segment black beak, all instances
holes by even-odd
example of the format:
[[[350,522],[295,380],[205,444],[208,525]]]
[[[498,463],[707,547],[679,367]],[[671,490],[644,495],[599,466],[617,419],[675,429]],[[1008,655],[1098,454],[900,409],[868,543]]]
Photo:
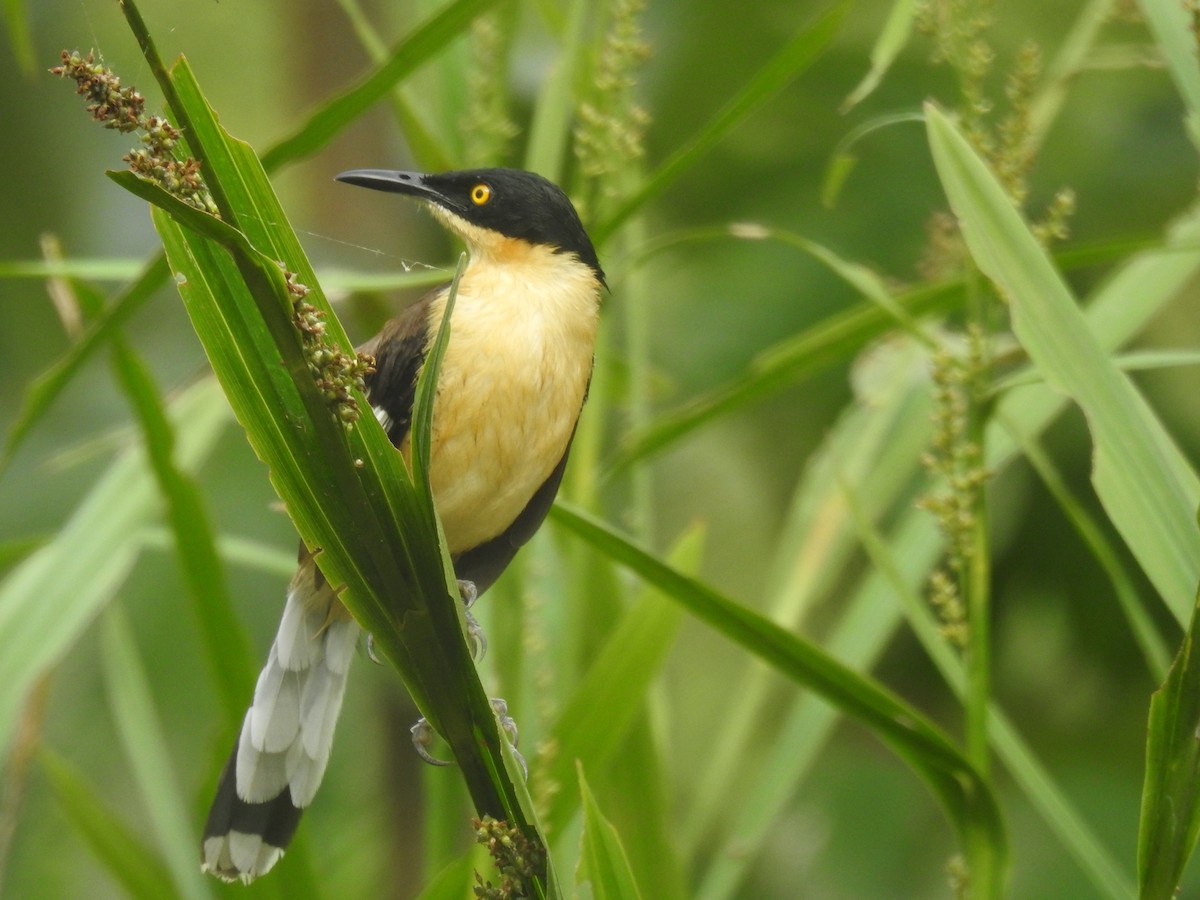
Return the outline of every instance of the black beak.
[[[435,203],[444,207],[453,207],[452,202],[442,193],[425,182],[425,177],[422,173],[377,169],[355,169],[338,174],[335,179],[340,182],[381,191],[404,194]]]

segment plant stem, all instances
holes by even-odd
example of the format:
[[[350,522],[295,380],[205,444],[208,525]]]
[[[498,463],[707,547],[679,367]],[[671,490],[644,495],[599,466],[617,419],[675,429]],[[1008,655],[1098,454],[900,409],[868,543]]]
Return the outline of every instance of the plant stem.
[[[993,306],[976,269],[967,274],[968,346],[967,370],[964,386],[967,402],[966,452],[970,454],[972,488],[971,526],[959,575],[960,594],[963,598],[969,627],[964,657],[967,682],[965,701],[966,732],[965,741],[966,755],[985,782],[991,783],[990,750],[988,728],[991,696],[990,621],[990,584],[991,570],[987,512],[987,477],[984,469],[986,429],[992,404],[986,399],[990,361],[988,340],[995,329]],[[986,835],[976,828],[968,845],[972,898],[998,897],[1003,881],[998,854]]]

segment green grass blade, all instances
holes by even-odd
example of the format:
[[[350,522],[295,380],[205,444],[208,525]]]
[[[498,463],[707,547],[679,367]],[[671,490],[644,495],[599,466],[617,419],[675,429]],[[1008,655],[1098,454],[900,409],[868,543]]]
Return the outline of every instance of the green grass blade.
[[[706,843],[699,848],[709,863],[695,894],[701,900],[716,900],[733,896],[753,860],[743,849],[762,845],[774,822],[809,770],[839,718],[835,709],[804,696],[785,714],[776,749],[756,767],[755,779],[744,793],[747,802],[726,826],[727,837],[714,847]],[[1171,228],[1164,246],[1147,248],[1125,262],[1096,291],[1085,312],[1090,327],[1109,352],[1130,340],[1200,272],[1200,211],[1192,210]],[[1131,879],[1114,869],[1109,851],[1091,836],[1083,820],[1036,762],[1017,743],[996,737],[996,751],[1044,819],[1105,897],[1129,897]],[[858,670],[870,670],[899,623],[894,586],[875,569],[846,605],[846,612],[825,643],[830,652]],[[1040,435],[1066,407],[1066,398],[1041,382],[1015,390],[1002,398],[986,441],[988,470],[1001,471],[1019,454],[1019,447],[1000,422],[1014,423],[1022,434]],[[904,513],[888,539],[909,591],[916,592],[941,552],[941,539],[927,514],[912,509]]]
[[[123,340],[115,343],[114,362],[120,380],[141,425],[151,465],[167,507],[167,519],[172,530],[184,580],[201,627],[208,662],[212,668],[230,731],[236,731],[245,715],[246,698],[252,695],[256,674],[250,663],[252,656],[248,639],[235,613],[225,574],[218,554],[211,521],[198,484],[175,463],[175,438],[149,370]]]
[[[0,260],[0,278],[23,279],[75,278],[101,282],[117,282],[135,279],[146,267],[146,263],[141,259],[110,257],[97,258],[73,257],[64,259]]]
[[[1083,7],[1050,63],[1033,99],[1030,114],[1033,145],[1037,146],[1042,143],[1059,114],[1076,77],[1084,70],[1104,26],[1111,20],[1114,0],[1090,0]]]
[[[156,253],[147,261],[118,258],[97,259],[76,257],[54,260],[0,260],[0,279],[34,279],[67,278],[98,282],[120,282],[138,280],[149,266],[159,265],[149,289],[160,287],[166,282],[167,272],[161,253]],[[413,289],[432,286],[446,281],[445,271],[437,268],[415,265],[409,271],[366,272],[329,266],[318,269],[321,284],[330,289],[345,293]]]
[[[452,155],[445,143],[418,115],[398,85],[390,93],[390,100],[395,118],[400,125],[407,145],[418,165],[427,171],[443,171],[460,167],[452,163]],[[388,51],[357,0],[336,0],[349,21],[356,35],[374,64],[378,66],[385,64],[389,56]]]
[[[1023,454],[1089,549],[1104,572],[1128,621],[1132,635],[1143,653],[1149,670],[1157,684],[1165,679],[1170,662],[1169,651],[1149,612],[1140,602],[1135,584],[1099,523],[1094,520],[1082,502],[1076,498],[1049,456],[1035,439],[1020,432],[1015,424],[999,419],[1020,447]]]
[[[1147,741],[1146,765],[1138,843],[1138,881],[1142,900],[1168,900],[1176,896],[1184,868],[1193,853],[1200,830],[1200,743],[1197,739],[1197,724],[1200,720],[1200,658],[1195,639],[1200,618],[1200,607],[1198,603],[1182,646],[1164,685],[1152,696]]]
[[[179,896],[169,871],[156,851],[145,843],[98,794],[82,773],[56,753],[43,747],[37,755],[40,767],[66,820],[81,837],[106,870],[128,895],[139,900],[165,900]]]
[[[36,536],[17,539],[0,544],[0,573],[4,572],[21,562],[47,543],[50,538],[43,536]]]
[[[732,99],[695,135],[665,160],[611,216],[590,230],[595,242],[601,245],[627,220],[649,202],[659,196],[686,171],[702,158],[725,136],[814,62],[832,41],[850,5],[839,1],[810,25],[802,29],[758,71]]]
[[[318,150],[371,106],[386,95],[394,86],[436,55],[452,40],[464,32],[474,18],[494,5],[499,0],[454,0],[426,20],[396,46],[387,60],[354,86],[318,108],[301,127],[290,136],[277,143],[262,156],[262,165],[268,171],[273,171],[285,164],[310,155]]]
[[[26,388],[20,410],[7,436],[3,455],[0,459],[0,473],[5,469],[28,433],[87,361],[117,333],[124,324],[153,294],[155,290],[165,282],[168,272],[165,256],[159,252],[145,267],[137,280],[121,293],[98,319],[89,325],[82,338],[74,343],[65,354]]]
[[[1123,372],[1147,371],[1159,369],[1200,365],[1200,352],[1177,350],[1147,350],[1119,354],[1112,356],[1112,364]],[[1035,366],[1028,366],[994,382],[990,390],[991,394],[998,395],[1019,386],[1038,382],[1042,378],[1040,373]]]
[[[927,109],[929,140],[938,172],[976,262],[1010,300],[1016,335],[1044,377],[1078,403],[1086,415],[1096,448],[1093,482],[1107,512],[1170,609],[1182,621],[1187,620],[1200,570],[1200,535],[1193,515],[1200,497],[1200,482],[1139,393],[1113,363],[1091,331],[1064,281],[986,165],[945,114],[931,105]]]
[[[296,553],[287,552],[276,546],[255,540],[234,535],[222,534],[216,537],[217,551],[226,565],[239,566],[273,575],[285,579],[290,578],[296,570]],[[145,549],[168,551],[173,549],[174,535],[165,528],[150,527],[142,531],[142,544]]]
[[[902,111],[880,115],[862,122],[850,130],[839,140],[830,154],[822,180],[821,191],[821,204],[828,209],[834,209],[841,191],[858,164],[858,156],[854,150],[856,145],[872,134],[899,124],[924,123],[924,117],[917,111]]]
[[[780,728],[765,758],[756,765],[752,780],[740,793],[744,800],[728,822],[721,822],[723,833],[716,846],[700,845],[694,859],[704,869],[695,894],[696,900],[725,900],[735,896],[755,861],[744,849],[761,847],[769,840],[773,826],[816,761],[840,719],[840,711],[811,694],[803,694],[788,709],[775,712],[781,720]],[[842,616],[822,645],[833,655],[858,670],[870,671],[902,621],[892,585],[878,570],[871,570],[849,597]],[[941,552],[941,538],[928,514],[912,508],[902,516],[890,538],[908,584],[921,584]]]
[[[327,290],[347,293],[370,292],[379,292],[428,288],[444,283],[448,279],[445,269],[434,267],[418,267],[408,271],[398,271],[382,273],[369,273],[332,268],[318,270],[320,284]]]
[[[870,70],[842,103],[840,110],[844,115],[874,92],[895,60],[908,43],[918,6],[917,0],[894,0],[892,7],[870,54]]]
[[[450,323],[457,296],[458,286],[467,266],[467,253],[460,254],[454,276],[437,333],[427,353],[427,359],[418,378],[414,396],[413,417],[412,464],[415,483],[422,488],[428,499],[432,510],[432,495],[428,478],[431,455],[431,437],[434,403],[440,366],[450,339]]]
[[[474,874],[478,869],[480,855],[476,852],[467,852],[447,864],[426,883],[418,896],[418,900],[460,900],[471,895],[474,882]]]
[[[1129,897],[1131,885],[1082,817],[1074,809],[1009,721],[993,702],[985,710],[987,734],[990,743],[1026,792],[1031,802],[1052,830],[1103,894],[1115,898]],[[962,702],[969,702],[970,676],[965,663],[950,647],[930,606],[912,585],[902,565],[902,555],[893,552],[866,514],[864,498],[843,479],[842,485],[848,501],[855,512],[856,523],[865,548],[875,567],[892,585],[899,598],[909,624],[945,681]]]
[[[741,408],[785,385],[793,384],[853,356],[862,346],[893,328],[894,319],[877,304],[866,302],[827,318],[802,332],[767,349],[754,358],[743,375],[660,416],[644,429],[628,435],[610,466],[619,471],[639,460],[664,450],[703,426],[727,413]],[[944,311],[958,305],[962,298],[962,285],[944,285],[914,291],[897,299],[897,303],[911,316],[916,317],[936,311]]]
[[[1193,144],[1200,150],[1200,62],[1197,58],[1196,27],[1196,13],[1188,5],[1172,0],[1139,0],[1138,5],[1155,40],[1186,109],[1185,119]]]
[[[557,183],[561,182],[573,119],[573,86],[587,45],[584,39],[590,4],[585,0],[572,0],[567,10],[567,20],[561,53],[555,64],[555,71],[539,92],[531,123],[524,164],[526,169],[537,172]]]
[[[620,751],[605,771],[594,773],[593,785],[602,795],[614,798],[608,807],[610,817],[621,836],[634,878],[643,895],[662,900],[690,900],[692,894],[679,852],[675,787],[678,783],[676,758],[665,749],[670,745],[670,733],[661,715],[671,710],[663,692],[655,691],[648,695],[645,712],[633,724]]]
[[[1200,366],[1200,351],[1178,350],[1143,350],[1118,355],[1113,358],[1114,365],[1125,372],[1140,371],[1147,371],[1166,368],[1176,368],[1188,366]]]
[[[896,324],[922,344],[928,347],[934,346],[934,341],[926,335],[920,325],[896,299],[885,284],[883,278],[867,266],[846,259],[826,247],[799,234],[780,229],[767,229],[767,236],[798,249],[811,256],[884,312]]]
[[[768,579],[768,616],[785,627],[800,631],[809,612],[823,601],[831,601],[844,610],[846,600],[829,595],[850,573],[847,568],[856,564],[857,537],[847,504],[833,477],[839,469],[869,497],[872,519],[890,515],[898,499],[908,503],[914,475],[931,434],[928,386],[913,374],[922,357],[911,342],[905,342],[908,352],[877,353],[866,376],[884,386],[858,401],[836,424],[808,462],[773,554]],[[774,679],[766,668],[755,663],[737,685],[738,703],[729,712],[693,794],[692,806],[681,830],[686,856],[695,859],[705,856],[710,835],[728,825],[727,799],[743,775],[745,760],[754,758],[760,722],[780,717]],[[756,805],[755,810],[774,809],[774,803]],[[776,785],[791,785],[790,781],[775,780]]]
[[[186,803],[179,789],[171,761],[171,756],[126,614],[119,605],[112,605],[102,620],[102,661],[109,702],[128,764],[138,786],[147,816],[179,897],[198,899],[210,896],[207,885],[196,861],[196,846]]]
[[[36,70],[35,53],[32,35],[30,30],[25,0],[4,0],[4,11],[12,54],[23,74],[31,77]]]
[[[725,636],[798,683],[816,691],[847,714],[865,724],[921,775],[942,804],[965,844],[980,841],[994,850],[994,865],[985,877],[989,895],[997,893],[1007,844],[996,801],[988,787],[954,744],[921,714],[866,677],[852,671],[816,647],[661,562],[607,526],[584,513],[559,504],[552,511],[553,518],[618,563],[628,567]]]
[[[9,745],[14,725],[29,688],[67,651],[125,579],[139,552],[138,531],[156,516],[160,501],[142,449],[134,448],[120,455],[50,542],[17,565],[0,585],[0,752]],[[214,382],[205,381],[180,394],[171,405],[171,418],[176,428],[176,463],[185,471],[194,471],[210,452],[228,420],[228,409]]]
[[[637,886],[619,835],[614,827],[602,814],[585,778],[583,764],[576,766],[584,817],[581,858],[576,877],[576,890],[599,900],[636,900],[642,896]]]
[[[549,765],[536,773],[539,782],[557,787],[544,818],[551,834],[562,834],[578,806],[578,796],[562,787],[572,783],[577,760],[594,772],[609,762],[643,708],[648,690],[660,670],[681,623],[681,610],[656,592],[648,592],[625,613],[591,663],[588,670],[563,707],[549,738],[556,751]],[[702,534],[696,530],[683,538],[671,558],[686,569],[695,567]]]

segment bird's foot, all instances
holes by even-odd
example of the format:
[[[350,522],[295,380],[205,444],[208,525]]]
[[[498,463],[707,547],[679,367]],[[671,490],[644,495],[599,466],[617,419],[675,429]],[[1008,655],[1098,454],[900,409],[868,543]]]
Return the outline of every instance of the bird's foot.
[[[522,754],[517,750],[518,732],[515,722],[508,712],[506,701],[500,698],[493,698],[490,702],[497,719],[498,726],[514,757],[520,766],[524,777],[528,779],[528,766]],[[431,755],[428,749],[436,738],[436,733],[425,717],[421,717],[411,729],[413,745],[418,755],[427,763],[437,766],[453,765],[453,761],[439,759]]]
[[[521,768],[524,779],[528,780],[528,766],[524,757],[517,749],[519,737],[517,726],[513,718],[509,715],[506,701],[501,698],[491,698],[491,705],[497,717],[497,721],[502,735],[507,740],[511,753]]]
[[[463,606],[467,628],[467,639],[472,658],[478,662],[486,655],[488,643],[485,634],[470,610],[478,598],[478,591],[473,581],[459,579],[457,584]]]
[[[469,610],[474,604],[478,598],[478,591],[474,582],[469,580],[459,579],[457,585],[464,607]]]
[[[439,759],[431,755],[428,750],[436,736],[436,733],[425,717],[421,717],[411,729],[412,741],[417,754],[427,763],[436,766],[446,766],[453,765],[453,761]]]
[[[368,632],[366,636],[365,645],[365,652],[371,662],[381,666],[382,661],[375,652],[373,633]]]

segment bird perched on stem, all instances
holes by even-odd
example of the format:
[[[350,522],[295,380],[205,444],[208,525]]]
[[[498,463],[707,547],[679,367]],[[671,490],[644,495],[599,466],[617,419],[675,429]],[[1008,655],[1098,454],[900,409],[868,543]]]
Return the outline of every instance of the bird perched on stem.
[[[435,504],[464,595],[483,594],[540,526],[558,489],[591,375],[604,275],[592,243],[568,197],[554,184],[533,173],[508,169],[484,169],[428,174],[373,169],[348,171],[336,177],[344,183],[415,197],[468,246],[469,262],[460,280],[434,404],[429,475]],[[290,584],[282,620],[236,745],[223,772],[204,831],[201,867],[219,878],[249,882],[268,871],[283,853],[324,774],[350,662],[361,631],[302,544],[298,569]],[[416,380],[443,315],[449,292],[449,285],[434,290],[390,322],[360,350],[375,357],[375,371],[367,378],[366,396],[390,440],[407,459]]]

